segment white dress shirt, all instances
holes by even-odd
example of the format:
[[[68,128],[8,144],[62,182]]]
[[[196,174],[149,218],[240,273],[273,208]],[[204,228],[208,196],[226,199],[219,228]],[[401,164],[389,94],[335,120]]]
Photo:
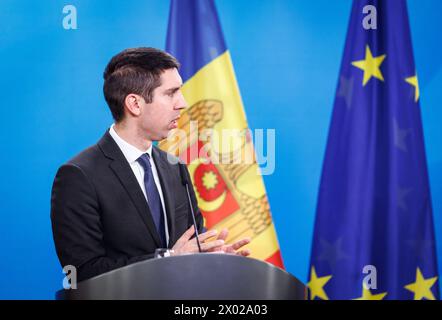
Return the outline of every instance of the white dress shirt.
[[[168,225],[163,194],[157,170],[154,162],[152,156],[152,144],[146,151],[142,151],[127,142],[120,137],[115,130],[113,124],[110,129],[109,132],[111,136],[115,141],[125,157],[129,164],[136,178],[145,197],[146,201],[148,200],[145,188],[144,179],[144,168],[138,163],[137,159],[143,154],[148,153],[155,183],[159,193],[164,216],[165,226],[166,243],[169,243],[169,238]]]

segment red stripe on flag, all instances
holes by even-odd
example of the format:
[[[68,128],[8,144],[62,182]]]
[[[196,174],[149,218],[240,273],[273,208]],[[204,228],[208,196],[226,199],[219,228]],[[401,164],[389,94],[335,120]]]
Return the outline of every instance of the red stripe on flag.
[[[281,255],[280,250],[277,250],[276,252],[266,259],[265,260],[265,261],[270,263],[274,265],[283,269],[285,269],[283,263]]]

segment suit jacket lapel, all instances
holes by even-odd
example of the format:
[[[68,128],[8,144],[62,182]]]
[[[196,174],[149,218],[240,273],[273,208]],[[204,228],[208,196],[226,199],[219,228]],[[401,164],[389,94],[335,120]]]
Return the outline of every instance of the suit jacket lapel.
[[[155,163],[161,185],[163,196],[165,203],[166,211],[168,219],[169,233],[169,247],[172,247],[175,243],[177,239],[175,232],[176,228],[175,221],[175,205],[173,196],[173,190],[171,190],[171,186],[173,186],[176,181],[172,175],[171,169],[166,157],[155,147],[153,147],[152,152],[153,159]]]
[[[116,143],[110,135],[108,131],[99,142],[98,144],[106,157],[113,160],[109,165],[124,187],[135,206],[141,218],[154,239],[158,247],[161,247],[161,241],[157,231],[151,214],[147,202],[130,166],[123,154]]]

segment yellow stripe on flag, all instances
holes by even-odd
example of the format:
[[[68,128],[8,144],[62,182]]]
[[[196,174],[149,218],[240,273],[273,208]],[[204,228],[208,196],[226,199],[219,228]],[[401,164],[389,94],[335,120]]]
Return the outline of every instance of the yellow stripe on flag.
[[[223,115],[223,119],[214,127],[217,129],[242,129],[247,128],[247,124],[242,102],[236,80],[231,60],[229,51],[228,51],[213,60],[207,65],[200,70],[184,84],[182,91],[189,106],[193,105],[198,101],[207,99],[214,100],[218,100],[222,101],[225,108]]]

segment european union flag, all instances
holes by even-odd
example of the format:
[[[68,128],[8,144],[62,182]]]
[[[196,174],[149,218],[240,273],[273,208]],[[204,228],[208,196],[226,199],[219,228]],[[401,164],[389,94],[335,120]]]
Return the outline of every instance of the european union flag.
[[[355,0],[353,5],[339,79],[320,185],[308,285],[311,299],[439,299],[439,293],[433,219],[420,110],[418,80],[413,57],[406,0]]]

